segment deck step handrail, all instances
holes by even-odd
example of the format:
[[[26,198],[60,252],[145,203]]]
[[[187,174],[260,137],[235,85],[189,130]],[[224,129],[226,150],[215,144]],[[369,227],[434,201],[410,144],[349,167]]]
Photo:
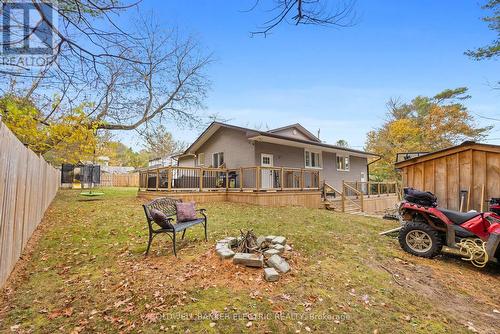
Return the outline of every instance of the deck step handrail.
[[[355,189],[361,192],[368,197],[373,196],[391,195],[398,194],[399,190],[398,182],[396,181],[374,182],[376,181],[346,181],[345,183]]]
[[[324,187],[323,186],[324,191],[322,192],[326,193],[326,188],[328,188],[334,191],[334,193],[336,193],[340,195],[342,195],[342,192],[338,190],[334,187],[329,184],[330,183],[325,182],[323,183]]]
[[[351,186],[344,181],[343,182],[343,197],[344,201],[347,200],[351,203],[355,205],[357,207],[363,212],[364,211],[363,200],[363,193],[360,191]],[[346,196],[347,191],[345,190],[350,190],[354,192],[359,199],[359,204],[352,199],[348,196]],[[345,203],[343,206],[345,212]]]

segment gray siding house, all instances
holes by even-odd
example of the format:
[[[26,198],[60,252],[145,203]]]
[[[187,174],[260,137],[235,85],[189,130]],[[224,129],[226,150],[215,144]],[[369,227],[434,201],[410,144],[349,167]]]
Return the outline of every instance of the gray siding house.
[[[267,131],[262,131],[230,125],[218,122],[213,122],[178,159],[178,166],[199,167],[216,167],[235,168],[257,166],[299,168],[318,170],[320,174],[320,182],[324,181],[340,190],[343,181],[368,181],[368,159],[378,157],[377,155],[366,152],[323,143],[313,134],[299,124],[295,124]]]

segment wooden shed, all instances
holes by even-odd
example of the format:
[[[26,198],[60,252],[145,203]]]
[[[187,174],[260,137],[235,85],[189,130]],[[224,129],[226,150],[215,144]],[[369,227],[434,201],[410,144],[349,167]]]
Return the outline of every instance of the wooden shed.
[[[433,192],[438,198],[438,205],[453,210],[467,211],[473,209],[478,211],[487,209],[487,199],[494,197],[500,197],[500,145],[482,144],[468,141],[456,146],[419,156],[414,157],[404,161],[396,162],[395,167],[401,172],[403,186]]]

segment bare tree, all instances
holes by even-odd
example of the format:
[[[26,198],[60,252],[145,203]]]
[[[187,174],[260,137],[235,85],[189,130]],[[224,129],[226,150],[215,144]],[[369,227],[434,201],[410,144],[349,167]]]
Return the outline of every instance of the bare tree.
[[[166,157],[170,155],[182,152],[188,147],[187,143],[182,141],[176,140],[174,138],[170,132],[168,132],[164,126],[160,125],[143,133],[145,139],[146,145],[146,150],[150,153],[157,157]]]
[[[197,123],[196,111],[203,107],[203,102],[209,86],[209,81],[204,72],[207,66],[211,61],[211,55],[207,56],[200,53],[196,42],[192,39],[182,40],[174,29],[167,33],[160,31],[158,27],[143,22],[142,31],[131,52],[130,57],[139,61],[131,62],[125,60],[108,62],[104,67],[106,71],[98,85],[98,89],[94,91],[99,98],[92,113],[98,128],[113,130],[127,130],[136,129],[145,124],[155,121],[159,124],[165,117],[183,124]]]
[[[182,37],[175,29],[163,32],[151,17],[140,16],[135,27],[130,26],[126,32],[115,23],[116,15],[135,7],[136,3],[125,3],[115,0],[59,0],[57,8],[50,2],[32,1],[41,18],[37,25],[26,27],[29,33],[22,38],[27,38],[42,26],[56,36],[54,52],[45,67],[33,70],[29,68],[1,68],[5,79],[0,82],[2,90],[33,100],[42,113],[40,122],[48,127],[59,120],[62,115],[71,113],[84,102],[85,118],[88,126],[96,129],[123,130],[139,129],[148,123],[157,124],[166,118],[183,123],[194,123],[198,121],[197,111],[203,107],[203,102],[210,84],[205,74],[206,67],[211,61],[211,56],[202,53],[196,40]],[[48,6],[60,16],[59,24],[55,24],[47,15],[44,6]]]
[[[356,24],[355,1],[351,0],[342,1],[336,0],[273,0],[271,8],[266,8],[266,11],[272,13],[272,17],[263,23],[263,25],[256,31],[252,32],[252,35],[256,35],[261,34],[265,36],[271,32],[275,28],[282,23],[287,22],[297,25],[318,25],[342,27],[349,27]],[[252,11],[261,5],[261,0],[256,0],[254,4],[248,11]]]

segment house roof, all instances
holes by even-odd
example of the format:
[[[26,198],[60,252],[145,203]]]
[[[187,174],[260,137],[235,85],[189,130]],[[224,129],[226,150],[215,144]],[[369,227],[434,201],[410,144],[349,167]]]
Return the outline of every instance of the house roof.
[[[417,163],[434,159],[464,151],[474,149],[474,150],[485,151],[491,152],[500,153],[500,145],[487,144],[481,143],[477,143],[473,141],[466,141],[461,144],[436,151],[422,155],[409,159],[395,163],[395,167],[400,168]]]
[[[127,166],[101,166],[101,171],[106,173],[117,174],[123,174],[131,172],[135,170],[135,167]]]
[[[321,142],[319,138],[313,134],[300,124],[297,123],[290,125],[266,131],[269,133],[274,133],[289,129],[296,129],[304,135],[313,141],[317,142]]]
[[[182,156],[191,155],[218,130],[221,128],[228,128],[246,132],[246,135],[249,140],[273,142],[274,143],[284,145],[327,149],[327,151],[344,151],[367,157],[379,157],[379,155],[372,153],[319,142],[317,141],[300,139],[281,135],[267,131],[263,131],[237,126],[219,122],[212,122],[204,131],[186,150]]]

